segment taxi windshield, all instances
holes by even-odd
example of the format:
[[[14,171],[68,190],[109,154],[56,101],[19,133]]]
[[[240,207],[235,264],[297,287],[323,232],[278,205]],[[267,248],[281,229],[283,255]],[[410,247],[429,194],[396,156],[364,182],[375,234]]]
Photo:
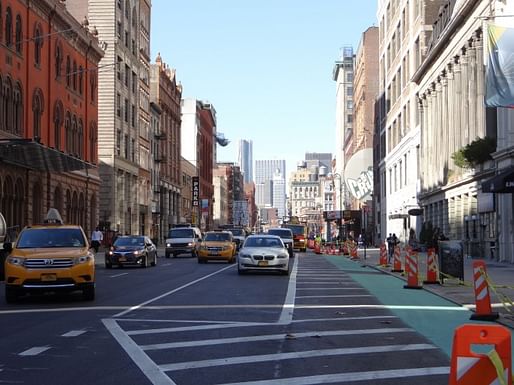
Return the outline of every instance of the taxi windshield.
[[[85,247],[86,243],[84,236],[81,230],[77,228],[33,228],[22,231],[16,245],[17,248],[47,248],[70,247]]]
[[[230,240],[230,235],[227,233],[206,233],[205,237],[204,238],[205,241],[221,241],[221,242]]]

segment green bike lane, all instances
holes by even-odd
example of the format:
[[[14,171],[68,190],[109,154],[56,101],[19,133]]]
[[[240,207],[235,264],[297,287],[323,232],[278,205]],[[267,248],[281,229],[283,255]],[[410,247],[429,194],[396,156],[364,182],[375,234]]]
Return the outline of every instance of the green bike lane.
[[[416,331],[424,336],[437,346],[450,358],[452,351],[452,342],[455,329],[463,324],[481,324],[498,325],[494,322],[486,322],[470,320],[470,316],[473,312],[466,308],[423,289],[404,289],[405,281],[397,277],[341,256],[331,256],[325,255],[324,257],[335,266],[344,271],[356,282],[366,289],[394,314]],[[511,344],[514,341],[511,330]],[[514,358],[512,362],[514,367]]]

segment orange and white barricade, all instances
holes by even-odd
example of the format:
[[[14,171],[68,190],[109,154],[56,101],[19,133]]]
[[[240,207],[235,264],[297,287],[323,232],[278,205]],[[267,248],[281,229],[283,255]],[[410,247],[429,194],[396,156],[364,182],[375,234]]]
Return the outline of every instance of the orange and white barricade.
[[[407,285],[404,285],[404,288],[411,289],[422,289],[422,285],[419,285],[418,268],[419,263],[418,262],[418,254],[410,248],[406,248],[405,263],[405,268],[407,275]]]
[[[400,246],[398,245],[397,244],[394,248],[393,257],[393,269],[390,271],[395,272],[403,272],[401,258],[400,254],[401,254]]]
[[[357,245],[355,242],[351,242],[350,245],[350,256],[352,260],[359,260],[358,250],[357,249]]]
[[[511,384],[512,372],[512,367],[511,334],[509,329],[499,325],[467,324],[457,328],[454,333],[452,351],[450,372],[449,385],[476,385],[480,384],[495,385],[504,385]],[[485,346],[483,347],[489,349],[489,353],[477,353],[480,344]]]
[[[474,320],[491,321],[497,320],[499,316],[497,312],[492,312],[489,286],[487,278],[486,267],[484,261],[473,261],[473,279],[475,298],[475,303],[476,307],[475,312],[471,315],[470,319]]]
[[[439,277],[439,267],[438,258],[435,252],[435,248],[429,248],[427,251],[427,264],[426,262],[427,271],[426,280],[422,282],[425,284],[440,284]]]
[[[387,251],[385,243],[382,243],[380,246],[380,254],[379,265],[384,266],[388,265],[388,261],[387,260],[388,258]]]

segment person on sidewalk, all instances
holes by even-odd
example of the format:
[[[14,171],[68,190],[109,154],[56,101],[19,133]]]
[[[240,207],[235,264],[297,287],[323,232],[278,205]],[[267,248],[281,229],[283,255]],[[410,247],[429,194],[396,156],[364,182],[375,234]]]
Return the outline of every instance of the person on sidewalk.
[[[389,235],[386,239],[388,250],[388,264],[390,264],[394,251],[394,241],[393,237],[391,233],[389,233]]]
[[[98,253],[100,244],[103,240],[103,234],[99,229],[99,227],[95,227],[97,228],[92,232],[91,239],[91,244],[95,251],[95,253]]]

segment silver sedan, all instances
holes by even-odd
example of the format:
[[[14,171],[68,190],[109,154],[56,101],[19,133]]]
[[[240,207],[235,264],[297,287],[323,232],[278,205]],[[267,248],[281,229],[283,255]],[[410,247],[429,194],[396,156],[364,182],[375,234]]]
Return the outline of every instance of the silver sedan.
[[[289,253],[283,242],[279,236],[271,235],[252,235],[247,237],[238,255],[238,273],[242,274],[247,271],[275,271],[287,275],[289,274]]]

